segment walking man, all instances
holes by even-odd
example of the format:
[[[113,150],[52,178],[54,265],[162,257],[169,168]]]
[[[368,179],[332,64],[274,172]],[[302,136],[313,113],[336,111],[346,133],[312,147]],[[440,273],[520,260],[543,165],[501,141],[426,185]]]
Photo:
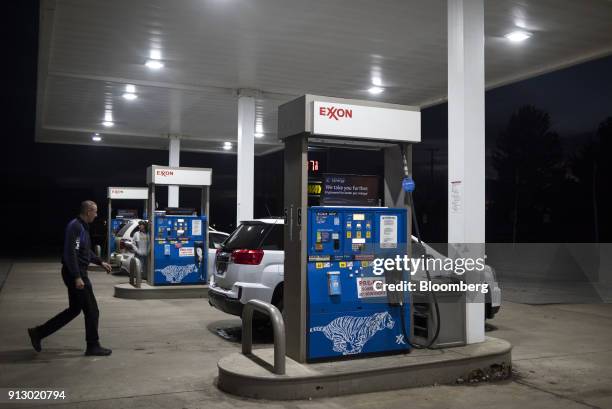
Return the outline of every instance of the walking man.
[[[79,315],[82,310],[84,314],[87,346],[85,355],[92,356],[108,356],[113,352],[109,349],[104,348],[99,344],[98,329],[99,311],[93,289],[87,273],[87,268],[91,262],[101,266],[109,273],[112,267],[95,255],[91,248],[91,240],[89,232],[89,225],[97,216],[97,204],[88,200],[81,203],[79,216],[69,222],[66,228],[62,261],[62,277],[68,291],[69,307],[58,314],[42,325],[28,329],[32,345],[37,352],[41,352],[41,340],[57,331]]]

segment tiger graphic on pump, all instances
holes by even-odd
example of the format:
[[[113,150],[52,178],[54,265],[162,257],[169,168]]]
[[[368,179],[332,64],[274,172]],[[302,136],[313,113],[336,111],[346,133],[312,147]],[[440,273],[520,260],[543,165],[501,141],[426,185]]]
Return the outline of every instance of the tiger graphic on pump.
[[[344,355],[351,355],[360,353],[367,342],[379,331],[386,329],[393,329],[395,324],[394,320],[388,312],[380,312],[372,315],[363,317],[347,316],[342,316],[335,319],[326,325],[310,328],[310,332],[322,332],[327,338],[333,342],[333,350]]]

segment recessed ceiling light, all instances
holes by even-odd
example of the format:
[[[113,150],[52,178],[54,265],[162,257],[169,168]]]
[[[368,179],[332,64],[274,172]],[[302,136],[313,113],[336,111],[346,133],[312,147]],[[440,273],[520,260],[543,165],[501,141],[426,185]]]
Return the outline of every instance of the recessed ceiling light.
[[[148,68],[158,70],[156,69],[160,69],[164,67],[164,65],[161,61],[157,60],[147,60],[145,64]]]
[[[128,93],[135,93],[136,91],[136,89],[134,85],[132,84],[127,84],[125,88],[125,92]]]
[[[264,136],[264,132],[263,127],[261,120],[262,119],[258,119],[258,120],[256,123],[254,136],[257,138],[260,138]]]
[[[124,99],[129,100],[129,101],[134,100],[138,98],[136,94],[127,92],[122,95]]]
[[[112,111],[108,110],[105,113],[104,117],[104,121],[101,123],[106,127],[112,127],[114,124],[113,116]]]
[[[92,137],[92,139],[94,142],[98,142],[102,141],[102,137],[97,133],[95,133]]]
[[[232,143],[230,142],[225,142],[225,143],[223,147],[224,150],[228,150],[232,149]]]
[[[145,64],[148,68],[158,70],[156,69],[160,69],[164,67],[164,64],[160,61],[158,60],[148,59]]]
[[[381,87],[375,86],[373,86],[369,88],[368,91],[370,94],[379,94],[383,92],[385,90]]]
[[[515,31],[505,35],[506,38],[512,42],[521,42],[531,37],[531,33],[530,33],[523,31]]]
[[[151,69],[155,69],[155,70],[163,68],[164,66],[163,62],[161,61],[162,57],[161,54],[161,50],[157,49],[151,49],[149,58],[145,63],[146,66]]]

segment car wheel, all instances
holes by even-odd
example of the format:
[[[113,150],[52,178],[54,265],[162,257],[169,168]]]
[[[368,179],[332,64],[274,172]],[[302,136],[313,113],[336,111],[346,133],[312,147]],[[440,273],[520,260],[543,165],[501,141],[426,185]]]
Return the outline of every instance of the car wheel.
[[[283,311],[284,303],[283,299],[284,289],[283,283],[279,283],[275,289],[272,297],[271,304],[277,307],[282,314]]]
[[[494,316],[493,309],[492,311],[492,306],[490,302],[486,302],[488,303],[485,303],[485,319],[492,319]]]

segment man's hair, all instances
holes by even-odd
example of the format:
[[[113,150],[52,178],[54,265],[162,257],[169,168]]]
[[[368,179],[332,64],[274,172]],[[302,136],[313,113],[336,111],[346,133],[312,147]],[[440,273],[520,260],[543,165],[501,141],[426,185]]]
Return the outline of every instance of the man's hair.
[[[96,203],[90,200],[86,200],[80,203],[80,214],[82,215],[86,214],[89,210],[96,206],[97,206]]]

